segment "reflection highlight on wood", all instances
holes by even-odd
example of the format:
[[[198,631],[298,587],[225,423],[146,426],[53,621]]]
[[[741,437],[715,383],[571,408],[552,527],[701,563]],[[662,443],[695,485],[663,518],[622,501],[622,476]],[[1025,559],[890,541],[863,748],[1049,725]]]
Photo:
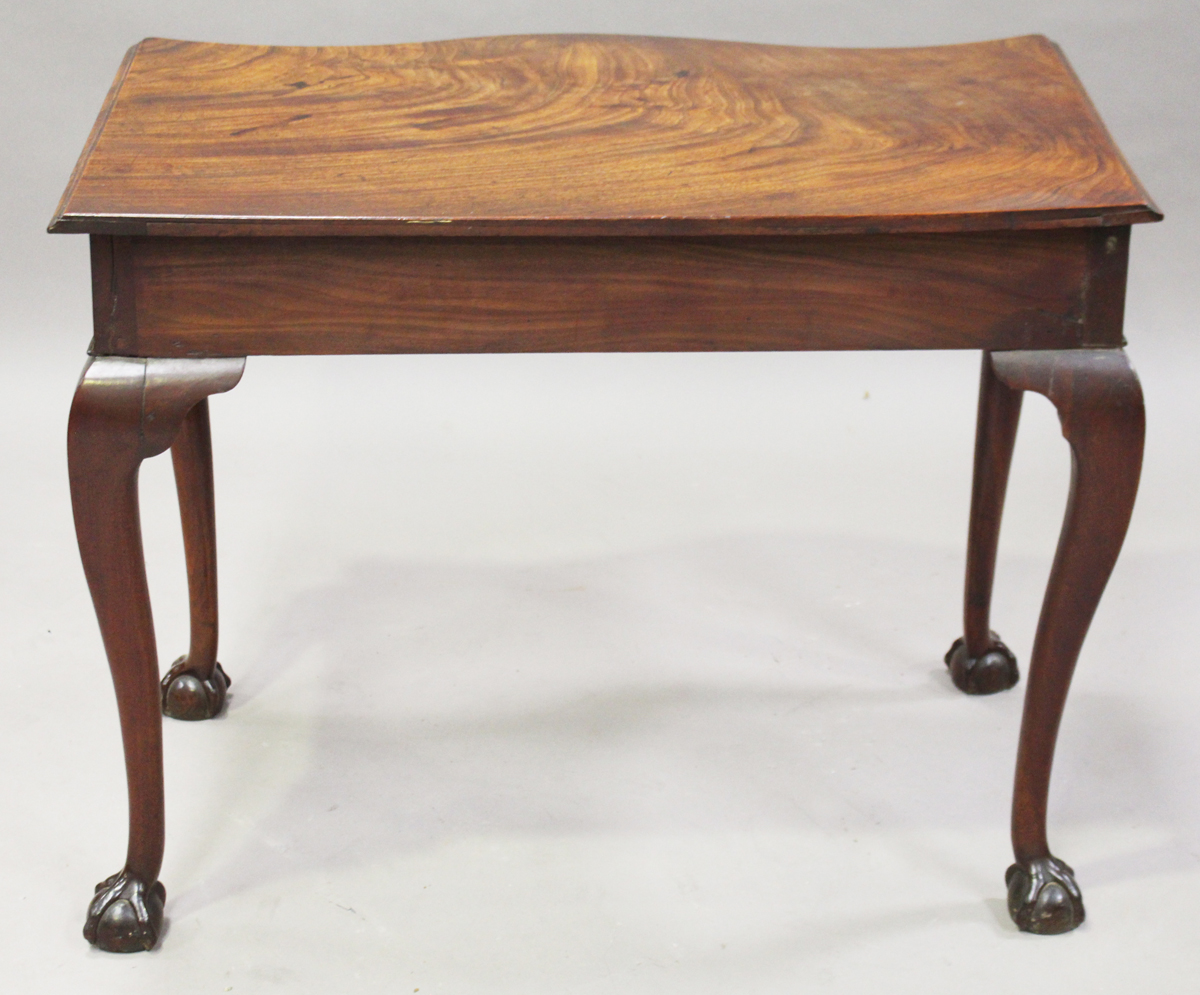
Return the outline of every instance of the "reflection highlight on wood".
[[[930,48],[851,50],[644,37],[564,35],[503,37],[385,46],[302,48],[227,45],[148,39],[137,46],[122,71],[50,230],[163,234],[185,221],[183,230],[437,234],[733,234],[947,230],[1041,226],[1050,223],[1124,224],[1158,218],[1156,209],[1121,157],[1057,46],[1040,36]]]

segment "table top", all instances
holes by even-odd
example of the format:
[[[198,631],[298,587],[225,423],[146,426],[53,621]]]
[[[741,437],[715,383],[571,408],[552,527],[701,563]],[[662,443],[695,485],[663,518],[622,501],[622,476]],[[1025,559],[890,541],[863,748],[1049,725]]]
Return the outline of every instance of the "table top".
[[[206,235],[723,235],[953,231],[1125,224],[1162,218],[1119,152],[1059,48],[1041,35],[925,49],[828,49],[648,37],[557,35],[502,37],[384,46],[302,48],[230,45],[147,39],[129,51],[49,228],[53,232]]]

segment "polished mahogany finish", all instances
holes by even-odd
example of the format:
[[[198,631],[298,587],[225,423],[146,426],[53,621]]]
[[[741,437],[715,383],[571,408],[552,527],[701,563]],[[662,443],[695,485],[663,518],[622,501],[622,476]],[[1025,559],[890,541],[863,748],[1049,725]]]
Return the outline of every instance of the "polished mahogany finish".
[[[1044,392],[1057,407],[1074,460],[1071,495],[1029,668],[1012,813],[1015,862],[1007,874],[1009,911],[1021,930],[1062,933],[1083,921],[1083,901],[1071,869],[1048,850],[1047,795],[1056,736],[1073,668],[1129,521],[1139,474],[1144,420],[1140,388],[1121,348],[1130,225],[1162,217],[1120,155],[1059,49],[1040,35],[937,49],[842,50],[590,35],[510,37],[376,47],[301,49],[144,40],[127,55],[50,227],[91,235],[95,357],[78,388],[69,426],[70,475],[80,548],[116,686],[130,790],[130,844],[125,868],[98,886],[84,934],[104,950],[146,950],[160,934],[165,892],[157,880],[163,844],[161,715],[203,720],[221,711],[229,681],[217,660],[216,546],[207,395],[233,387],[249,354],[970,348],[984,350],[962,634],[945,658],[956,686],[972,695],[998,692],[1018,682],[1017,659],[990,628],[990,603],[1001,514],[1023,391]],[[160,682],[139,534],[136,481],[141,460],[172,447],[185,536],[192,624],[191,646]]]
[[[1083,921],[1083,903],[1068,885],[1071,869],[1051,856],[1046,837],[1046,817],[1050,775],[1058,729],[1072,674],[1093,615],[1121,549],[1132,512],[1140,476],[1145,424],[1143,398],[1139,382],[1121,349],[1084,351],[995,353],[989,358],[997,378],[1010,391],[1032,390],[1047,396],[1055,406],[1072,455],[1072,474],[1066,514],[1047,588],[1032,652],[1018,754],[1012,818],[1013,842],[1017,863],[1009,872],[1009,906],[1018,925],[1033,932],[1064,932]]]
[[[979,395],[964,604],[964,636],[956,640],[944,658],[956,686],[968,694],[990,694],[1013,687],[1020,677],[1015,656],[990,628],[989,617],[1000,525],[1023,394],[1005,387],[995,375],[989,353],[983,353]]]
[[[626,238],[156,238],[95,235],[94,256],[111,276],[102,285],[95,349],[109,354],[157,356],[242,356],[250,354],[966,348],[1013,349],[1121,345],[1121,298],[1114,307],[1112,283],[1124,287],[1129,227],[1028,232],[702,239]]]
[[[195,404],[185,416],[171,451],[182,520],[190,605],[190,645],[188,653],[176,661],[161,682],[163,712],[171,718],[194,720],[212,718],[222,710],[230,680],[216,658],[218,633],[216,535],[211,440],[207,396]]]
[[[140,462],[169,448],[191,408],[210,394],[231,389],[241,377],[245,359],[204,360],[98,357],[88,362],[76,391],[68,426],[68,464],[75,521],[81,556],[113,677],[123,738],[129,795],[130,831],[125,868],[98,886],[84,931],[89,940],[113,951],[149,949],[157,940],[165,894],[157,880],[164,846],[162,751],[158,662],[142,549],[137,483]]]
[[[967,568],[964,604],[964,648],[969,658],[982,658],[996,641],[989,628],[990,608],[1000,525],[1024,392],[1008,388],[995,375],[991,356],[985,352],[982,358],[978,406],[973,482],[967,552]]]
[[[506,37],[356,48],[299,48],[225,45],[146,39],[128,54],[51,227],[59,231],[153,234],[251,234],[728,235],[942,231],[1127,223],[1159,218],[1156,207],[1127,167],[1059,49],[1041,36],[932,48],[858,50],[805,48],[682,39],[566,35]]]
[[[1049,781],[1058,729],[1075,664],[1094,613],[1120,551],[1131,515],[1141,470],[1145,420],[1141,386],[1122,349],[1058,351],[1014,351],[983,354],[966,580],[965,637],[956,641],[946,659],[957,686],[969,693],[993,693],[1017,683],[1016,660],[988,626],[1000,518],[1024,390],[1045,394],[1056,407],[1072,455],[1072,476],[1067,509],[1034,643],[1019,747],[1012,822],[1015,863],[1007,872],[1009,912],[1021,930],[1056,934],[1075,928],[1085,919],[1082,898],[1070,867],[1050,853],[1046,831]]]

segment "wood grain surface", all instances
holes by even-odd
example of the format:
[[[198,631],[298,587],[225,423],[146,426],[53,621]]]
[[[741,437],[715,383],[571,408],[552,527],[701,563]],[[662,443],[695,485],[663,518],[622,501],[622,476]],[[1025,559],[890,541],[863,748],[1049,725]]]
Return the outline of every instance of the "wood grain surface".
[[[642,37],[565,35],[504,37],[372,47],[304,48],[229,45],[146,39],[128,55],[49,230],[138,234],[705,235],[903,232],[1125,224],[1161,217],[1123,160],[1058,47],[1041,36],[932,48],[845,50]]]
[[[1120,345],[1128,227],[1029,232],[734,238],[513,238],[414,239],[393,237],[186,238],[94,236],[98,294],[95,353],[149,356],[242,356],[250,354],[936,348],[1076,348],[1089,345]]]

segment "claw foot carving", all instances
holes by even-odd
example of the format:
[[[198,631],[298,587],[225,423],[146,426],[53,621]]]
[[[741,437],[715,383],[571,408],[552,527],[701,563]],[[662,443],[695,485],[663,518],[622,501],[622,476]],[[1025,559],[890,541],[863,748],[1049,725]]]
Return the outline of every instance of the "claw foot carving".
[[[129,953],[152,949],[157,942],[162,926],[165,888],[158,880],[149,886],[125,870],[108,878],[96,886],[96,893],[89,907],[88,916],[83,932],[89,943],[109,952]]]
[[[961,637],[955,640],[944,659],[956,687],[968,694],[979,695],[993,694],[1013,687],[1019,681],[1019,672],[1015,656],[995,633],[991,631],[989,648],[982,656],[972,658],[968,654],[965,640]]]
[[[1040,934],[1058,934],[1073,930],[1085,920],[1085,912],[1080,891],[1073,876],[1073,869],[1053,856],[1031,861],[1028,865],[1014,864],[1006,872],[1009,914],[1020,930]]]
[[[232,683],[219,663],[215,663],[211,676],[207,679],[202,679],[189,670],[187,657],[183,656],[176,661],[161,681],[162,697],[162,710],[165,716],[182,720],[195,721],[211,718],[219,714],[224,704],[228,687]]]

